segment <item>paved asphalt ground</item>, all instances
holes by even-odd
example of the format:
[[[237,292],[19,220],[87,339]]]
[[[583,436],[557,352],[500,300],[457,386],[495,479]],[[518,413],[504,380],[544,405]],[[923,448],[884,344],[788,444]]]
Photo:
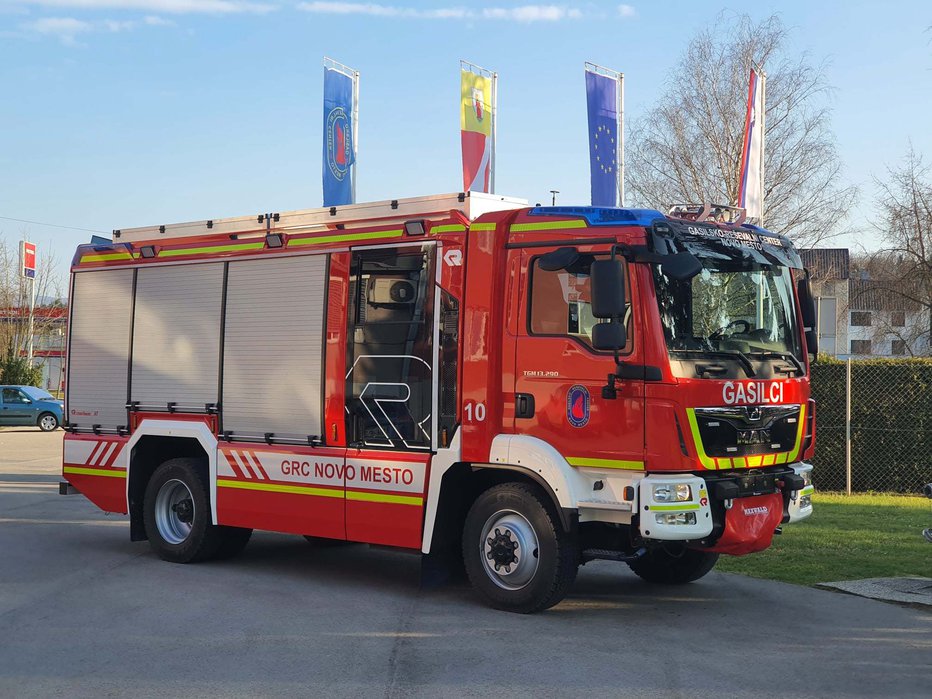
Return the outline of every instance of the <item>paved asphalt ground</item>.
[[[221,563],[183,566],[160,562],[144,543],[130,543],[125,519],[102,514],[81,496],[60,497],[57,488],[62,434],[7,427],[0,431],[0,697],[51,697],[427,696],[826,697],[932,697],[932,614],[835,593],[717,573],[686,587],[661,589],[643,584],[621,564],[596,563],[582,569],[572,594],[556,608],[536,616],[518,616],[484,608],[462,583],[425,591],[419,587],[419,559],[414,556],[362,546],[315,548],[297,536],[258,533],[240,558]]]

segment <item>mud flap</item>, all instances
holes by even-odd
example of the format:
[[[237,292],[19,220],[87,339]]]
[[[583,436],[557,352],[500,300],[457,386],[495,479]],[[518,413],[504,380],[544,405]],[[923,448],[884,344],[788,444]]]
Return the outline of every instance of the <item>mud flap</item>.
[[[780,524],[783,514],[783,494],[779,493],[734,499],[732,508],[725,511],[725,527],[722,535],[713,547],[704,550],[734,555],[742,555],[767,549],[771,544],[774,531]]]

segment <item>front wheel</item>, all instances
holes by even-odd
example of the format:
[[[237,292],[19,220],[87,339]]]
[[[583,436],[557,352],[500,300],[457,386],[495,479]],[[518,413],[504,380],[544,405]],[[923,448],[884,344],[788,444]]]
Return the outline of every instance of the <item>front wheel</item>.
[[[712,570],[720,554],[691,549],[682,546],[675,548],[662,546],[650,550],[640,559],[629,564],[632,571],[647,582],[663,584],[683,584],[697,580]]]
[[[467,515],[463,535],[463,553],[466,570],[472,586],[487,603],[496,608],[521,613],[530,613],[549,608],[561,601],[577,576],[578,562],[575,540],[561,525],[538,488],[524,483],[506,483],[491,488],[482,493],[473,504]]]
[[[46,412],[41,414],[38,419],[37,424],[41,431],[50,432],[48,431],[53,431],[59,426],[59,422],[57,418],[54,414]]]

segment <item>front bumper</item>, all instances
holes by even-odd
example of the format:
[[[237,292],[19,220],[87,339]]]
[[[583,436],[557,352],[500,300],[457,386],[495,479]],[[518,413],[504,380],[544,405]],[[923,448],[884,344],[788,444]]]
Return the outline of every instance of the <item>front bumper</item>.
[[[765,515],[767,523],[792,523],[810,516],[812,512],[811,465],[801,463],[752,471],[717,472],[713,474],[650,474],[637,482],[638,530],[645,541],[693,541],[712,548],[733,536],[739,517]],[[655,497],[656,492],[667,493],[678,486],[682,492],[688,488],[689,498],[674,502]],[[736,501],[750,505],[732,513]],[[759,535],[766,536],[768,545],[775,526]],[[782,504],[782,512],[775,510]]]

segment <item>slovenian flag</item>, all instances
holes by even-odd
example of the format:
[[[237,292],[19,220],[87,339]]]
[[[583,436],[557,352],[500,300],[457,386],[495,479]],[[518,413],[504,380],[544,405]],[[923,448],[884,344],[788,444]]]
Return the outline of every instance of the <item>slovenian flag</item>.
[[[589,140],[591,185],[591,205],[613,207],[618,204],[618,100],[618,81],[606,76],[586,71],[586,82]]]
[[[491,78],[467,70],[461,70],[461,129],[463,180],[464,191],[490,192],[492,137],[492,99]]]
[[[752,68],[750,72],[749,88],[741,165],[737,206],[745,209],[747,217],[761,220],[763,212],[763,168],[764,116],[765,103],[764,92],[766,77],[763,73]]]

